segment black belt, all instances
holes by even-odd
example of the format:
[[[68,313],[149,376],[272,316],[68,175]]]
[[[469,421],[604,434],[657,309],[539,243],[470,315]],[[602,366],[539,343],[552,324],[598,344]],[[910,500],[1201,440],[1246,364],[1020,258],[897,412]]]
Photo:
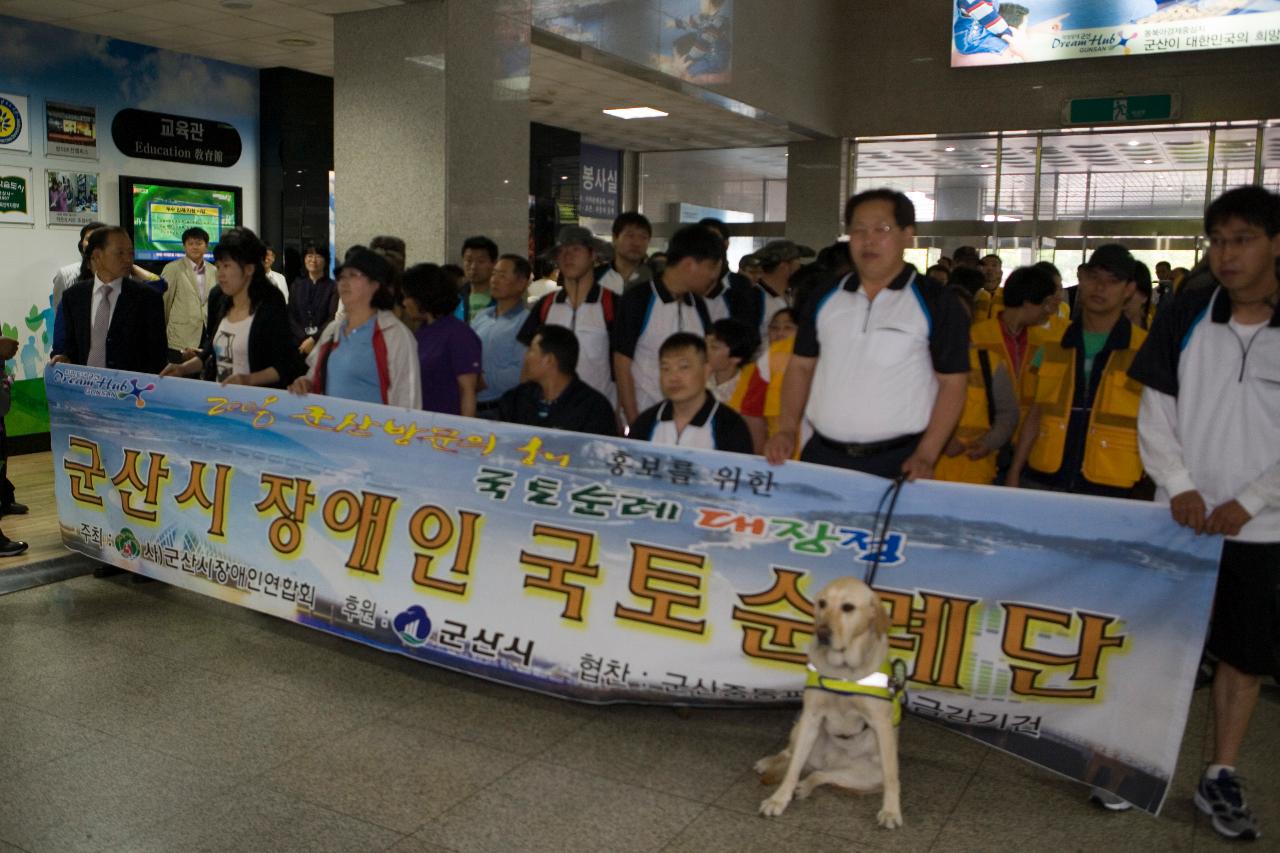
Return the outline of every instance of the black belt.
[[[815,432],[814,437],[825,446],[854,458],[863,458],[903,448],[918,443],[923,433],[911,434],[878,442],[866,443],[847,443],[835,441]]]
[[[477,402],[476,409],[477,413],[497,411],[499,409],[500,401],[494,400],[495,401]]]

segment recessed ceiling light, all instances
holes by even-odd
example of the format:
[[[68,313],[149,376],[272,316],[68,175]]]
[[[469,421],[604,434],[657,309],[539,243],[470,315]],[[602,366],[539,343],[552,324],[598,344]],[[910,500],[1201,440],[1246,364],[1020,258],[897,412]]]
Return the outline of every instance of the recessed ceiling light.
[[[948,146],[944,148],[945,153],[946,152],[952,152],[956,151],[956,147],[954,146]]]
[[[1151,159],[1144,159],[1143,163],[1146,164],[1152,164],[1154,161]]]
[[[981,164],[980,163],[980,168],[990,168],[991,164],[985,163]]]
[[[313,46],[317,43],[313,40],[302,38],[291,37],[278,40],[278,45],[289,47],[308,47]]]
[[[604,109],[602,113],[626,120],[644,118],[652,118],[667,117],[669,113],[648,107],[636,107],[632,108],[622,108]]]
[[[1134,147],[1140,144],[1137,140],[1130,140],[1127,142],[1127,146]]]

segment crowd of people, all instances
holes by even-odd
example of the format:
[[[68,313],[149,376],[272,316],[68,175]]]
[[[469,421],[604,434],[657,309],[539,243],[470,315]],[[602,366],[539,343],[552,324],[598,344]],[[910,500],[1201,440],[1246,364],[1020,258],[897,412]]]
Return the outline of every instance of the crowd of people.
[[[713,218],[677,229],[662,254],[648,252],[652,229],[644,215],[628,211],[614,221],[611,245],[578,226],[565,226],[546,255],[503,254],[487,236],[470,237],[460,248],[458,264],[406,263],[406,241],[385,235],[346,251],[332,280],[324,247],[304,247],[304,274],[283,290],[268,247],[248,228],[222,234],[207,265],[210,235],[193,228],[183,236],[185,254],[157,279],[134,267],[128,232],[96,223],[81,234],[82,261],[58,272],[54,361],[278,388],[436,412],[767,457],[775,465],[794,459],[906,480],[923,478],[1169,502],[1173,520],[1196,531],[1227,536],[1207,650],[1216,662],[1213,697],[1217,726],[1215,754],[1195,797],[1224,836],[1255,838],[1258,830],[1234,770],[1262,676],[1279,674],[1280,494],[1280,315],[1277,311],[1280,197],[1256,186],[1223,193],[1206,211],[1207,258],[1194,273],[1157,263],[1154,275],[1121,243],[1102,244],[1077,270],[1078,286],[1064,291],[1061,272],[1045,261],[1005,272],[1000,256],[961,245],[922,274],[904,259],[915,238],[915,209],[905,194],[885,188],[850,197],[843,214],[847,237],[818,252],[788,240],[773,240],[729,270],[727,225]],[[1099,788],[1097,801],[1116,810],[1129,805]]]

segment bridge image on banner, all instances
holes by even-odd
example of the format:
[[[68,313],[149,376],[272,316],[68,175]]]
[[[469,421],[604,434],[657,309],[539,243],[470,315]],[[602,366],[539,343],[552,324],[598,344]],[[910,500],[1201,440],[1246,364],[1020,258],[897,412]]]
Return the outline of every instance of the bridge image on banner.
[[[877,589],[891,612],[893,654],[907,669],[910,712],[1070,777],[1109,788],[1145,810],[1158,813],[1173,775],[1214,588],[1221,541],[1175,527],[1166,507],[1144,503],[932,482],[906,484],[883,542],[872,524],[887,480],[796,462],[772,469],[761,458],[657,446],[281,392],[54,364],[46,371],[60,523],[67,547],[133,572],[385,650],[507,684],[575,700],[730,706],[795,702],[801,697],[815,591],[836,576],[861,576],[878,556]]]

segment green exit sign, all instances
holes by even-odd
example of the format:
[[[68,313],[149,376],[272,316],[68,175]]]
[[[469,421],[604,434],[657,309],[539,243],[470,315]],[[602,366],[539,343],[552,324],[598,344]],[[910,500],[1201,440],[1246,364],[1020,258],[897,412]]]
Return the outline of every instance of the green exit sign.
[[[1179,111],[1179,99],[1175,94],[1073,99],[1066,103],[1063,116],[1065,124],[1084,124],[1089,125],[1160,121],[1176,118]]]

